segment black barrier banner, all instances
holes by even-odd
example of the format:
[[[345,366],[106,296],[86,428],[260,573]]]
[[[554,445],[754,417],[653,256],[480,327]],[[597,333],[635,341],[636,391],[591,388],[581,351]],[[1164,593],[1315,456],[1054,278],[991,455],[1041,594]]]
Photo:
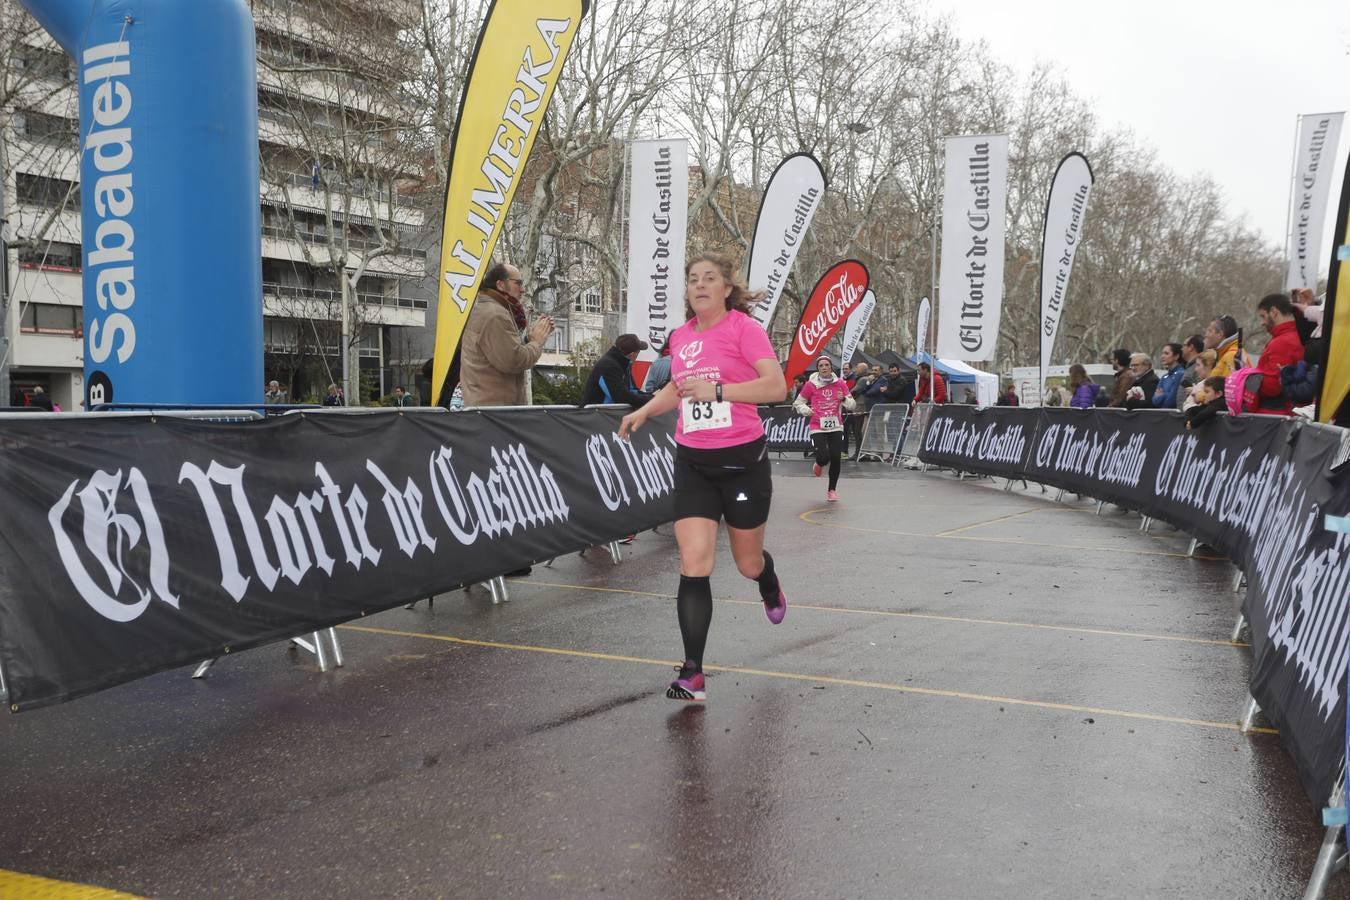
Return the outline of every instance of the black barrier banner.
[[[0,659],[14,712],[70,699],[151,673],[330,626],[671,521],[674,461],[673,414],[651,422],[627,444],[616,436],[621,410],[541,410],[291,415],[253,422],[218,423],[169,417],[20,417],[4,422],[0,437]]]
[[[1350,476],[1331,469],[1347,436],[1345,430],[1277,416],[1221,416],[1196,432],[1187,431],[1179,413],[1093,409],[984,409],[939,407],[923,440],[920,457],[923,462],[993,475],[1021,477],[1112,502],[1177,526],[1229,556],[1248,576],[1244,610],[1253,632],[1251,694],[1278,728],[1314,804],[1327,802],[1345,757],[1347,636],[1350,623],[1350,535],[1325,530],[1325,517],[1350,513]]]
[[[759,406],[759,413],[764,426],[768,449],[774,452],[808,451],[812,449],[809,430],[810,419],[797,413],[790,404],[786,405]]]

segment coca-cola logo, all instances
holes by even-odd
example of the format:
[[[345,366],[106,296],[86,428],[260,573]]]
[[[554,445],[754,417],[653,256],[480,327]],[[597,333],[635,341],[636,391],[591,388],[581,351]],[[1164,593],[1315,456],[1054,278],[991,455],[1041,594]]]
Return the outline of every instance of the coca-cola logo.
[[[825,292],[822,305],[813,318],[801,322],[798,327],[797,342],[799,349],[808,356],[814,356],[860,303],[866,292],[866,285],[850,280],[849,271],[843,271],[837,281],[830,284]]]
[[[684,363],[686,368],[692,368],[697,362],[703,351],[703,345],[702,341],[692,341],[681,348],[678,355]]]

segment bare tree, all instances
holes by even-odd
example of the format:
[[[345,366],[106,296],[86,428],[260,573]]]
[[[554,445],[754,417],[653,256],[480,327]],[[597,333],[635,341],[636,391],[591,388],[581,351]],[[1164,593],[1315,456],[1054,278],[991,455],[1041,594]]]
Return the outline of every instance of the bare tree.
[[[0,212],[3,252],[0,268],[0,406],[10,403],[9,373],[12,343],[7,333],[12,301],[26,306],[28,295],[12,296],[13,279],[10,251],[15,251],[21,264],[45,277],[47,261],[59,259],[64,269],[79,269],[79,237],[62,218],[62,214],[78,210],[78,112],[72,61],[15,0],[0,0],[0,172],[4,173],[3,198],[13,196],[17,205]]]
[[[879,303],[866,345],[910,350],[919,297],[930,294],[941,200],[945,135],[1007,132],[1010,148],[1004,315],[995,367],[1034,363],[1038,355],[1040,248],[1046,191],[1058,159],[1074,148],[1086,152],[1098,176],[1063,324],[1058,358],[1091,361],[1121,343],[1146,349],[1200,327],[1214,313],[1243,311],[1245,300],[1278,281],[1278,253],[1250,229],[1229,217],[1213,183],[1172,174],[1129,134],[1102,129],[1089,107],[1051,66],[1039,66],[1021,76],[991,57],[987,47],[959,40],[946,21],[930,19],[910,0],[738,0],[681,4],[666,0],[621,0],[592,9],[561,80],[498,249],[527,271],[533,290],[565,304],[594,291],[617,299],[624,269],[626,144],[635,137],[686,136],[692,153],[689,246],[746,255],[767,173],[786,154],[806,149],[822,160],[830,185],[789,277],[771,334],[784,345],[806,294],[829,264],[852,255],[868,264]],[[448,134],[472,35],[481,20],[481,4],[423,0],[451,14],[424,22],[426,109],[436,134]],[[428,153],[436,180],[444,184],[445,144],[433,140]]]
[[[417,21],[397,22],[370,9],[335,0],[298,5],[271,0],[257,0],[254,11],[280,26],[264,30],[259,49],[259,103],[265,236],[284,240],[299,253],[289,264],[268,263],[269,272],[291,290],[310,289],[311,299],[324,300],[327,292],[335,293],[342,326],[339,367],[348,398],[363,396],[354,353],[382,322],[385,300],[398,300],[402,280],[426,278],[425,250],[419,237],[426,219],[420,208],[403,200],[401,192],[421,184],[426,157],[435,144],[425,138],[426,121],[412,88],[419,80],[427,34]],[[289,40],[289,33],[319,34],[321,41]]]

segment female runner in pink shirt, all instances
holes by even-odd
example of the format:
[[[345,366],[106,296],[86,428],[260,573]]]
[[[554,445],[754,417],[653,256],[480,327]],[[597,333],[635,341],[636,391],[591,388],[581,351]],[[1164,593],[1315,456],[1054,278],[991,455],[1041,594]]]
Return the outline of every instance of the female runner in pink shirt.
[[[771,469],[758,404],[782,401],[787,394],[783,374],[765,331],[746,313],[759,298],[735,281],[729,259],[705,253],[692,259],[686,267],[686,312],[690,320],[671,334],[672,379],[652,400],[622,420],[618,434],[625,439],[654,416],[679,408],[675,481],[675,532],[682,563],[676,608],[686,657],[678,675],[666,692],[670,699],[703,701],[707,698],[702,663],[712,612],[711,576],[719,521],[725,516],[732,554],[742,575],[757,582],[769,622],[781,623],[788,605],[774,570],[773,559],[762,547],[772,491]]]
[[[851,396],[848,384],[834,373],[832,361],[828,355],[823,355],[817,359],[816,370],[808,380],[794,403],[794,408],[799,414],[810,417],[809,431],[815,454],[814,476],[819,477],[828,464],[827,501],[834,502],[838,500],[837,487],[841,469],[843,429],[842,418],[844,411],[852,411],[857,405]]]

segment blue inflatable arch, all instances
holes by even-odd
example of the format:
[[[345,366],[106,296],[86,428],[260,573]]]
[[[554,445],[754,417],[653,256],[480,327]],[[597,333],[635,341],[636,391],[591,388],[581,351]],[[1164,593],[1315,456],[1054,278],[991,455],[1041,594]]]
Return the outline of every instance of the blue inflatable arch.
[[[259,403],[263,389],[259,173],[254,26],[245,0],[22,0],[23,4],[77,64],[80,107],[85,407],[100,403]]]

